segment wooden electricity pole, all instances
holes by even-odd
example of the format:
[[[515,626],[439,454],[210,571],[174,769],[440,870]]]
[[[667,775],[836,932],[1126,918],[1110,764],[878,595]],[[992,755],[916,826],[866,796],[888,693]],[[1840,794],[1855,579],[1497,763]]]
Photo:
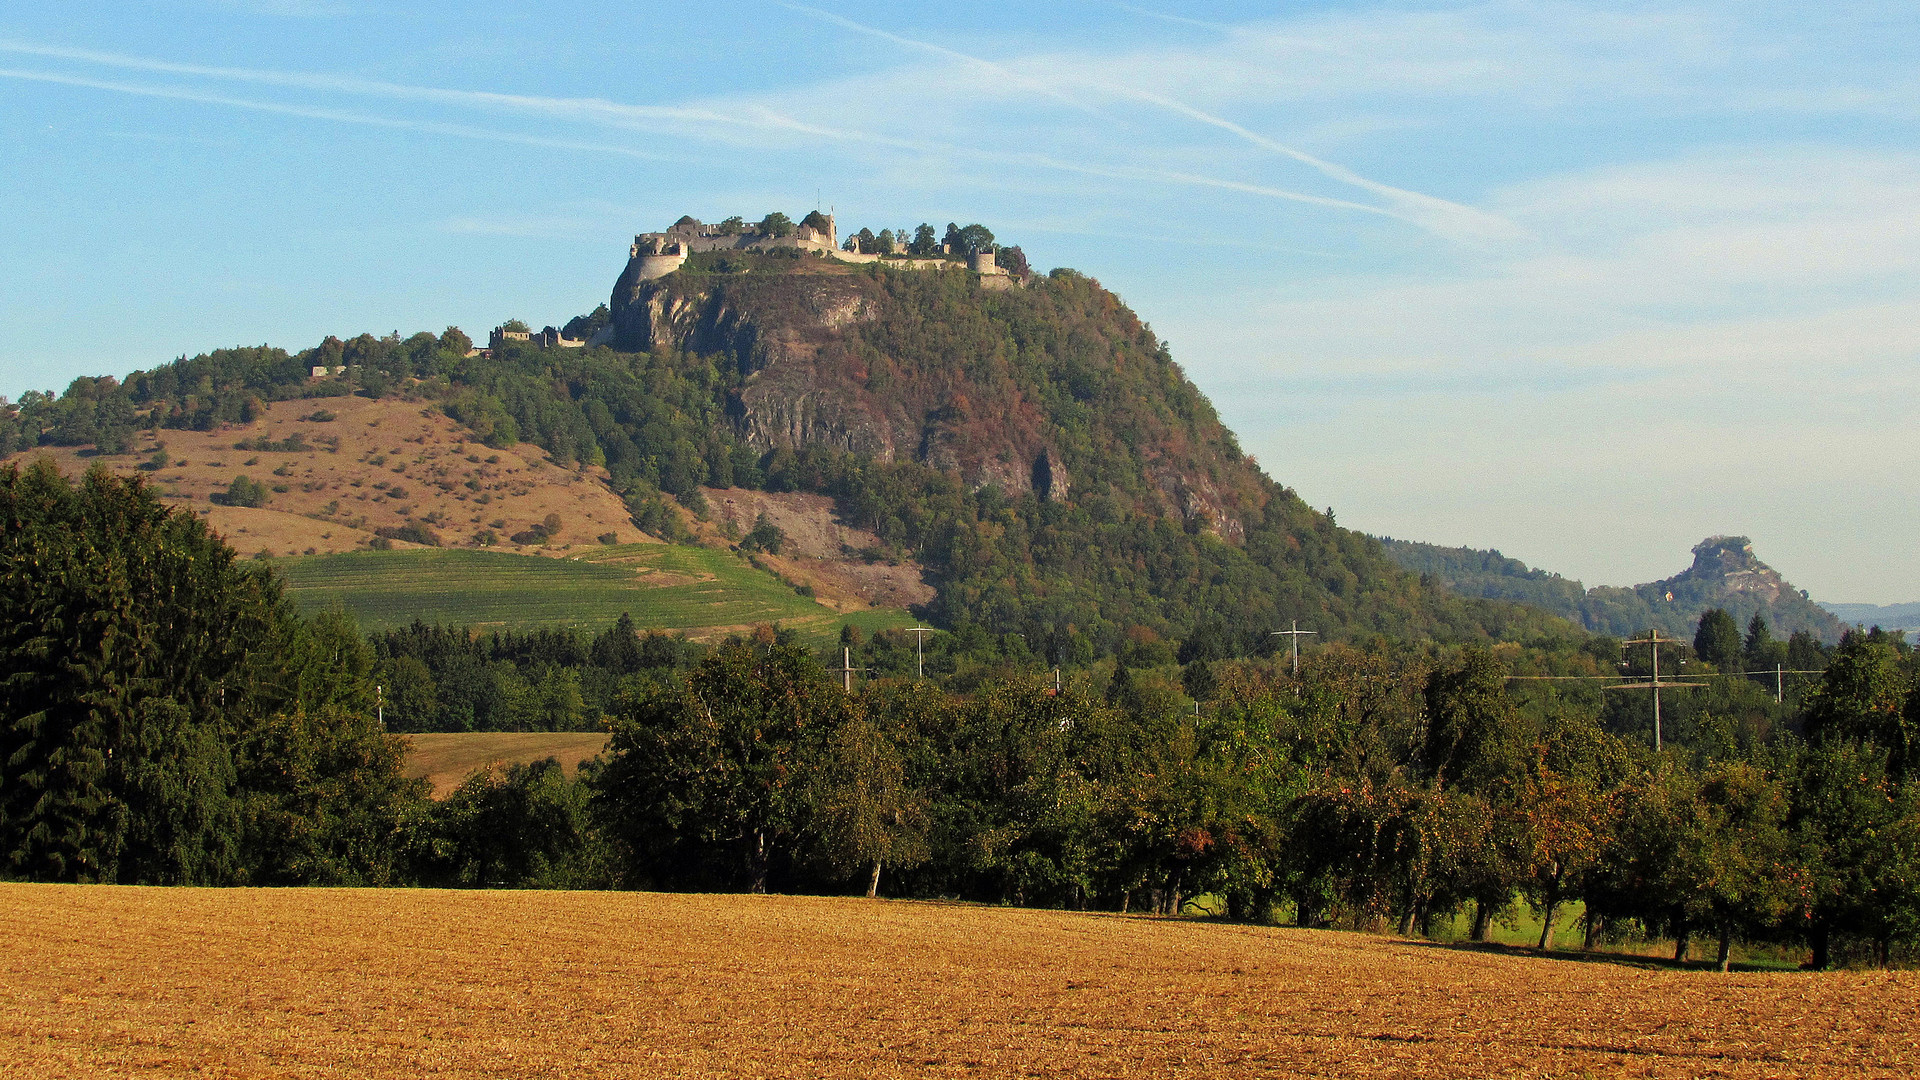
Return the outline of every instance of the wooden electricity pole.
[[[1622,648],[1643,644],[1649,645],[1652,656],[1650,681],[1624,683],[1603,688],[1611,690],[1651,690],[1653,715],[1652,731],[1654,748],[1658,751],[1662,748],[1661,715],[1661,702],[1660,693],[1663,688],[1697,687],[1707,685],[1699,682],[1661,681],[1658,660],[1658,647],[1662,644],[1672,645],[1682,643],[1677,639],[1660,637],[1657,630],[1650,630],[1647,638],[1630,640],[1622,643]]]
[[[1299,648],[1299,637],[1303,635],[1317,635],[1315,631],[1303,631],[1298,629],[1297,620],[1290,622],[1291,629],[1287,631],[1281,631],[1271,632],[1269,636],[1286,636],[1290,638],[1292,658],[1292,671],[1294,676],[1298,677],[1300,669]]]

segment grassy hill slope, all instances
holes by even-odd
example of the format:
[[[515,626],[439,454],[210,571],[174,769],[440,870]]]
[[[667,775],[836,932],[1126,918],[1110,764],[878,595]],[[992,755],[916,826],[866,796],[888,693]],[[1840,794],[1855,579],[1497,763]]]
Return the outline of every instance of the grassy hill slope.
[[[593,549],[563,560],[495,552],[427,549],[361,552],[280,560],[292,600],[309,613],[337,606],[350,612],[369,630],[393,629],[416,621],[465,625],[476,629],[562,627],[600,630],[627,612],[641,629],[674,630],[702,640],[763,623],[778,623],[820,640],[836,634],[841,623],[852,622],[866,630],[912,623],[905,610],[878,608],[842,614],[799,594],[777,577],[730,552],[682,545],[634,544]]]

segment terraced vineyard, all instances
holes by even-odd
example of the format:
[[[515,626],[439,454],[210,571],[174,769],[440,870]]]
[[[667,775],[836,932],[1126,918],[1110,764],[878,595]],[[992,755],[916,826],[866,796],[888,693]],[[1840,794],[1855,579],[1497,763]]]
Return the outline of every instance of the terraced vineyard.
[[[819,639],[834,634],[848,621],[868,630],[912,623],[908,612],[881,608],[842,614],[800,595],[775,576],[726,551],[681,545],[633,544],[598,548],[568,559],[468,550],[419,550],[369,551],[276,560],[295,603],[307,613],[338,606],[353,614],[366,630],[405,626],[416,619],[486,628],[578,627],[599,629],[628,612],[641,627],[683,631],[698,639],[763,623],[778,623]]]

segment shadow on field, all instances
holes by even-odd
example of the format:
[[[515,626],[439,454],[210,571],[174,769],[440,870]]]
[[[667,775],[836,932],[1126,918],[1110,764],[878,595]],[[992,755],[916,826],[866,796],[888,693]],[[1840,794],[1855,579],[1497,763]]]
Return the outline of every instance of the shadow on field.
[[[1680,970],[1718,973],[1718,963],[1710,960],[1691,960],[1679,962],[1664,957],[1572,949],[1540,950],[1534,947],[1493,943],[1452,942],[1400,939],[1399,943],[1413,947],[1458,952],[1471,952],[1510,957],[1583,963],[1603,964],[1649,970]],[[1730,973],[1775,973],[1800,970],[1790,966],[1736,962],[1730,965]]]

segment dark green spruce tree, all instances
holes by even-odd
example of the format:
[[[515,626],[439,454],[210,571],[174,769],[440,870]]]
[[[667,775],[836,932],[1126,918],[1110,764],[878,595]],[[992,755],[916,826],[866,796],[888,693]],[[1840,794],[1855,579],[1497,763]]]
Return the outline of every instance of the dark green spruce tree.
[[[394,880],[404,823],[420,796],[418,784],[401,779],[399,745],[376,730],[368,714],[370,656],[352,624],[304,623],[294,617],[266,569],[236,563],[235,554],[194,515],[165,508],[139,478],[121,480],[97,467],[75,484],[46,463],[0,469],[0,876],[31,880],[169,884],[378,882]]]

